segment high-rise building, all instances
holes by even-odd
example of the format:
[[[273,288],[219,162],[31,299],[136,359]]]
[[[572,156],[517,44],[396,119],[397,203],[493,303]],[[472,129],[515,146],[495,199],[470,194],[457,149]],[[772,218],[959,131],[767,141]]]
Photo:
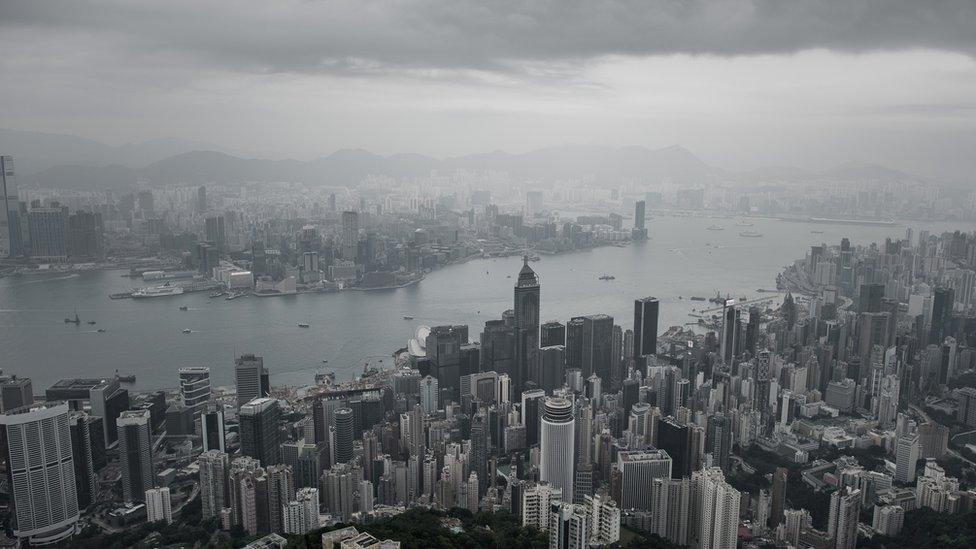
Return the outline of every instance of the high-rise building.
[[[206,187],[202,185],[197,189],[197,205],[196,203],[197,211],[200,213],[206,212],[208,208]]]
[[[333,417],[334,427],[333,445],[334,463],[347,463],[352,460],[353,456],[354,426],[353,409],[346,407],[335,409]]]
[[[436,413],[439,408],[439,392],[437,379],[429,375],[420,380],[419,387],[421,405],[425,413],[430,414]]]
[[[289,502],[283,510],[283,529],[285,534],[302,535],[320,527],[319,518],[319,498],[318,489],[311,487],[298,490],[294,500]]]
[[[725,481],[724,476],[719,468],[712,467],[695,472],[692,477],[693,489],[693,499],[695,507],[696,527],[698,531],[698,548],[703,549],[735,549],[737,545],[739,518],[740,493]]]
[[[640,200],[635,203],[635,208],[634,227],[632,237],[635,240],[647,240],[646,217],[646,204],[644,200]]]
[[[0,156],[0,258],[15,257],[26,254],[27,250],[22,249],[22,227],[20,219],[20,208],[17,188],[15,183],[14,164],[12,156]]]
[[[880,506],[875,507],[873,519],[872,523],[872,527],[878,534],[890,537],[894,537],[899,534],[904,524],[904,519],[905,513],[904,508],[899,505],[892,505]]]
[[[270,398],[256,398],[240,407],[239,416],[239,426],[241,446],[241,454],[255,458],[264,466],[274,465],[279,462],[279,441],[278,422],[280,414],[277,400]]]
[[[603,314],[573,317],[567,325],[566,363],[568,368],[577,368],[581,370],[584,380],[594,373],[609,384],[613,363],[612,343],[613,339],[613,317]]]
[[[548,532],[550,549],[587,549],[590,539],[590,520],[585,506],[568,503],[564,501],[557,501],[552,503],[550,507]]]
[[[62,542],[74,534],[79,517],[79,510],[69,422],[69,409],[66,403],[52,406],[25,407],[0,415],[0,455],[5,463],[11,503],[13,507],[10,526],[15,537],[32,545],[41,545]]]
[[[34,400],[31,379],[17,376],[4,376],[0,378],[0,412],[4,413],[25,406],[31,406]]]
[[[652,496],[652,488],[654,480],[661,478],[670,479],[672,475],[672,460],[665,450],[634,450],[619,452],[616,466],[620,473],[620,508],[628,510],[633,509],[648,511],[654,510]]]
[[[101,257],[103,252],[102,239],[103,227],[101,213],[79,211],[68,216],[68,256],[75,258],[83,257],[94,258]]]
[[[729,456],[731,451],[732,437],[732,423],[728,417],[722,413],[716,413],[708,417],[706,443],[708,452],[712,454],[712,464],[721,468],[724,472],[729,470]]]
[[[677,422],[675,418],[669,416],[661,420],[658,425],[657,447],[667,452],[672,461],[671,473],[673,478],[680,478],[691,475],[692,470],[689,428]]]
[[[788,477],[788,469],[779,466],[773,473],[769,521],[770,519],[769,527],[774,528],[783,522],[786,505],[786,493]]]
[[[223,405],[218,402],[211,402],[206,405],[200,415],[201,435],[203,451],[217,450],[222,452],[226,452],[226,442]]]
[[[145,490],[144,498],[147,514],[147,522],[150,523],[162,522],[173,523],[170,488],[166,487],[158,487]]]
[[[200,482],[200,494],[202,506],[202,516],[206,519],[219,516],[221,510],[230,506],[229,495],[229,457],[225,452],[218,450],[209,450],[202,453],[199,458]]]
[[[540,327],[540,294],[541,288],[538,276],[528,264],[528,256],[525,256],[514,290],[514,299],[515,369],[512,376],[515,391],[519,393],[524,390],[526,382],[530,380],[539,382],[539,376],[537,371]]]
[[[639,358],[656,354],[657,350],[657,340],[659,305],[658,299],[654,297],[647,297],[635,300],[634,313],[634,357]]]
[[[857,545],[857,536],[861,502],[861,490],[851,488],[847,486],[843,486],[831,495],[827,534],[833,539],[835,549],[854,549]]]
[[[933,291],[931,324],[928,343],[937,345],[942,343],[946,336],[950,335],[949,330],[952,318],[952,314],[954,302],[954,290],[949,287],[937,287]]]
[[[289,502],[295,499],[294,475],[291,467],[286,465],[273,465],[265,468],[267,483],[267,503],[269,519],[269,528],[271,532],[280,533],[284,532],[284,509]]]
[[[102,442],[100,435],[97,440],[93,438],[92,427],[95,422],[94,418],[83,412],[74,411],[69,414],[68,422],[71,440],[71,446],[76,484],[78,507],[83,510],[93,503],[97,492],[97,484],[95,460],[96,449],[93,444]]]
[[[916,479],[916,467],[920,454],[919,438],[917,434],[906,434],[898,438],[896,446],[896,462],[895,481],[908,484],[914,483]]]
[[[548,518],[551,502],[563,500],[561,490],[553,487],[546,482],[532,483],[521,481],[518,486],[518,509],[522,526],[531,526],[541,531],[547,531],[549,524]]]
[[[558,321],[550,321],[541,325],[540,347],[547,347],[555,345],[564,346],[566,341],[566,326]]]
[[[650,497],[653,515],[650,531],[678,545],[689,545],[689,539],[693,525],[690,519],[690,515],[692,511],[692,485],[690,477],[675,479],[664,477],[653,479],[650,490]]]
[[[152,456],[152,444],[150,414],[149,410],[142,410],[123,411],[117,420],[118,440],[118,447],[122,469],[123,501],[137,501],[143,499],[145,491],[155,486],[155,474]]]
[[[205,224],[205,229],[206,241],[211,245],[216,247],[219,252],[226,251],[226,242],[225,221],[223,216],[206,217]]]
[[[561,397],[550,397],[545,400],[542,412],[540,432],[540,480],[547,482],[555,488],[562,489],[562,500],[570,504],[573,500],[574,470],[575,460],[575,424],[572,401]]]
[[[263,358],[252,354],[245,354],[235,360],[235,379],[237,391],[237,402],[240,406],[256,398],[267,397],[270,393],[269,371],[264,367]]]
[[[521,422],[525,427],[525,444],[528,446],[536,445],[539,441],[541,406],[545,397],[545,391],[540,389],[535,389],[522,392],[521,401]]]
[[[210,367],[181,367],[178,372],[180,384],[180,393],[185,405],[194,410],[194,415],[199,415],[201,408],[211,399],[211,388]]]
[[[357,212],[353,211],[343,211],[341,215],[342,230],[341,237],[341,254],[344,259],[350,261],[356,261],[358,253],[359,225],[359,217]]]
[[[67,207],[54,206],[46,208],[33,208],[28,212],[31,247],[31,255],[36,258],[57,261],[65,261],[68,256],[68,211]]]

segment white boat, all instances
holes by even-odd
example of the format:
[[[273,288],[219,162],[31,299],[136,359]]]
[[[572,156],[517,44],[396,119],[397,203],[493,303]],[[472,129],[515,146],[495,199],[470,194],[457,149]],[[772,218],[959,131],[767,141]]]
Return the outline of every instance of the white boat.
[[[756,238],[764,236],[763,235],[763,234],[753,231],[744,231],[739,233],[739,236],[742,237]]]
[[[719,225],[712,225],[708,227],[707,226],[706,230],[715,231],[720,231],[724,230],[724,227]]]
[[[183,294],[184,290],[182,287],[178,286],[162,285],[143,288],[133,291],[131,297],[136,299],[143,298],[168,297]]]
[[[305,322],[300,322],[296,325],[301,328],[309,328],[310,326],[310,324]]]
[[[187,328],[186,328],[182,330],[183,335],[184,334],[189,334],[193,331],[191,329]]]

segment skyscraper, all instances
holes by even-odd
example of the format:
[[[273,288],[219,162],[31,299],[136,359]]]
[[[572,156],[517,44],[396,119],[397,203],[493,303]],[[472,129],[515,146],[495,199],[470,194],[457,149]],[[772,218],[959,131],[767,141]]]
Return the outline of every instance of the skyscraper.
[[[773,473],[771,499],[771,505],[769,519],[770,520],[769,527],[774,528],[783,522],[786,503],[786,494],[788,475],[788,469],[779,466]]]
[[[515,392],[520,393],[525,387],[525,383],[530,380],[538,382],[538,357],[540,326],[540,288],[539,277],[528,264],[528,256],[525,256],[514,290],[514,315],[515,351],[515,370],[512,376]]]
[[[262,357],[251,354],[245,354],[235,360],[235,377],[237,392],[237,402],[240,406],[256,398],[268,396],[270,391],[269,372],[264,366]]]
[[[224,414],[223,405],[218,402],[214,402],[207,405],[201,414],[201,434],[203,450],[205,452],[212,450],[226,451],[226,440],[224,424]]]
[[[720,469],[713,467],[695,472],[692,477],[694,496],[696,527],[699,533],[697,546],[701,549],[736,549],[737,543],[739,517],[740,493],[727,483]]]
[[[439,408],[439,392],[437,379],[429,375],[420,380],[420,401],[425,413],[430,414],[436,413]]]
[[[645,224],[646,211],[645,213],[646,204],[644,200],[640,200],[635,203],[634,229],[633,230],[632,239],[637,240],[647,240],[647,230]]]
[[[79,517],[78,502],[68,418],[69,412],[67,404],[58,405],[23,408],[0,416],[0,454],[6,464],[6,473],[13,509],[11,526],[14,534],[20,540],[40,545],[64,541],[73,534]]]
[[[31,379],[17,376],[3,376],[0,380],[0,411],[5,412],[24,406],[31,406],[34,400]]]
[[[656,297],[647,297],[635,300],[634,313],[634,357],[639,359],[646,356],[656,354],[657,350],[657,342],[659,303]]]
[[[202,506],[202,515],[205,519],[218,516],[222,509],[230,506],[229,495],[229,458],[227,454],[218,450],[210,450],[202,453],[199,458],[200,482],[200,494]]]
[[[334,427],[334,439],[333,448],[335,463],[348,463],[353,457],[353,443],[354,437],[353,412],[352,408],[344,407],[335,410],[333,415]]]
[[[279,462],[279,444],[278,421],[280,413],[277,400],[265,397],[266,398],[257,398],[240,407],[239,416],[239,426],[242,454],[256,459],[265,467]]]
[[[613,317],[603,314],[573,317],[567,325],[567,335],[566,356],[567,368],[578,368],[582,371],[583,379],[587,378],[594,373],[609,384],[612,366]]]
[[[21,234],[20,209],[17,188],[15,183],[13,158],[9,156],[0,156],[0,258],[15,257],[22,255],[27,251],[21,248],[22,239]]]
[[[657,445],[659,449],[665,450],[672,460],[671,474],[673,478],[680,478],[691,474],[690,436],[688,427],[678,423],[676,419],[669,416],[659,422],[658,427]]]
[[[625,509],[635,509],[649,511],[654,510],[651,490],[654,479],[662,478],[670,479],[672,475],[672,460],[665,450],[634,450],[619,452],[616,466],[620,473],[620,508]]]
[[[575,435],[575,424],[572,401],[561,397],[550,397],[545,400],[542,413],[540,433],[540,480],[547,482],[555,488],[561,489],[563,501],[569,503],[573,502]]]
[[[94,418],[83,412],[71,412],[68,419],[77,495],[78,507],[83,510],[93,503],[97,490],[96,470],[93,443],[101,443],[101,437],[93,439],[92,427],[95,422]]]
[[[857,537],[861,500],[861,490],[851,488],[843,485],[840,490],[836,491],[831,495],[827,534],[833,539],[835,549],[854,549],[857,545]]]
[[[211,396],[211,390],[210,367],[183,367],[178,370],[180,385],[180,394],[186,406],[194,410],[194,415],[199,415],[201,409],[209,400]]]
[[[167,486],[158,488],[151,488],[146,490],[144,496],[147,514],[147,522],[150,523],[160,522],[173,523],[170,490]]]
[[[936,287],[933,292],[931,326],[929,334],[929,344],[941,344],[944,339],[949,333],[950,326],[952,318],[952,313],[954,301],[954,289],[947,287]]]
[[[68,209],[57,206],[46,208],[32,208],[28,213],[31,248],[31,255],[36,258],[58,261],[65,261],[68,256]]]
[[[916,482],[916,467],[920,452],[919,438],[917,434],[907,434],[898,438],[896,448],[896,464],[895,481],[908,484]]]
[[[141,501],[146,491],[154,486],[155,474],[152,456],[152,444],[150,418],[150,410],[143,409],[122,412],[117,421],[118,437],[118,446],[122,468],[123,500],[128,501]]]

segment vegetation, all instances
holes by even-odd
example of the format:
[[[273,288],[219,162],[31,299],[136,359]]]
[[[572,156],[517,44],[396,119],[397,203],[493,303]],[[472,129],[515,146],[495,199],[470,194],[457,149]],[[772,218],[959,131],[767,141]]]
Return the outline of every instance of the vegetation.
[[[637,530],[621,527],[621,537],[619,547],[626,549],[680,549],[688,546],[675,544],[655,534]]]
[[[895,537],[879,536],[860,540],[858,547],[866,549],[921,549],[966,548],[976,547],[976,511],[960,515],[939,513],[927,508],[906,513],[904,527],[901,533]]]

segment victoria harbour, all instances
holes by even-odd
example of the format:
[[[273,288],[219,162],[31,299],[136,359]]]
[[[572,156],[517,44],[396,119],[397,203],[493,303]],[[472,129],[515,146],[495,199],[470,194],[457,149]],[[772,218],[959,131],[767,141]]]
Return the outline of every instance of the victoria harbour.
[[[210,366],[215,384],[233,384],[234,357],[247,352],[262,352],[276,384],[308,384],[318,370],[334,371],[340,379],[358,374],[365,360],[377,362],[405,345],[419,325],[470,324],[472,339],[477,339],[484,321],[500,317],[511,305],[511,292],[521,261],[520,257],[473,260],[433,271],[420,283],[399,289],[236,299],[209,299],[206,292],[146,300],[109,300],[108,294],[129,289],[134,283],[122,270],[0,278],[0,347],[7,349],[5,370],[33,364],[31,375],[39,387],[83,371],[108,376],[116,372],[137,375],[137,388],[173,387],[178,368],[186,366]],[[542,280],[542,319],[566,320],[573,316],[605,311],[621,323],[631,322],[634,295],[655,295],[661,302],[661,330],[695,321],[688,313],[715,305],[689,300],[693,296],[770,297],[755,290],[775,288],[775,275],[814,244],[835,243],[854,232],[850,226],[755,218],[748,221],[763,238],[741,238],[733,219],[693,217],[661,217],[649,222],[650,239],[624,247],[608,247],[550,256],[532,264]],[[851,243],[865,245],[903,236],[907,227],[934,232],[971,229],[966,223],[906,223],[895,226],[858,226]],[[83,322],[78,326],[62,322],[76,311]],[[614,275],[614,280],[599,280],[602,274]],[[310,329],[297,328],[298,322],[308,322]],[[717,223],[725,230],[706,230]]]

